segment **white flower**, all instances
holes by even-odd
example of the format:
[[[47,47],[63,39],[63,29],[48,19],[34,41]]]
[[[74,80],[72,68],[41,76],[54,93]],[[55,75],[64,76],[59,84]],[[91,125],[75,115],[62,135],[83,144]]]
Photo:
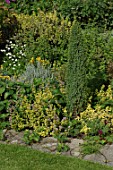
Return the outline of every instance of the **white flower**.
[[[17,64],[12,65],[15,67],[16,65]]]
[[[16,47],[19,47],[17,46],[19,45],[15,44]]]
[[[12,62],[14,60],[12,57]]]
[[[15,70],[14,66],[12,69]]]
[[[16,58],[15,61],[18,61]]]
[[[11,48],[14,48],[15,46],[15,44],[11,44]]]
[[[8,46],[7,43],[5,47],[7,50]]]
[[[12,56],[10,55],[13,55],[9,52],[9,53],[6,54]]]
[[[6,42],[9,42],[9,40],[6,40]]]
[[[10,59],[13,57],[9,56],[9,60]]]
[[[9,51],[10,49],[8,46],[7,50]]]
[[[21,55],[23,53],[21,49],[20,52]]]
[[[20,66],[20,63],[17,65]]]
[[[11,66],[11,63],[9,63],[9,66]]]
[[[2,52],[6,52],[6,50],[5,49],[1,49],[0,51]]]
[[[12,41],[8,42],[11,44],[12,44]]]
[[[24,53],[20,54],[23,56],[26,56],[26,54]]]

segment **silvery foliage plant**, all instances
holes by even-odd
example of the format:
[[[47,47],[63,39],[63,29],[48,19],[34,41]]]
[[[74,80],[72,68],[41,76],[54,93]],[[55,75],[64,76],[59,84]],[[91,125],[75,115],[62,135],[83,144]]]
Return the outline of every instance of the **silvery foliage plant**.
[[[25,70],[22,75],[18,78],[18,81],[24,82],[32,84],[35,77],[36,78],[40,78],[44,81],[43,82],[51,81],[49,80],[53,79],[53,73],[51,72],[51,68],[49,67],[45,68],[40,62],[36,61],[36,67],[34,64],[30,63],[28,63],[28,64],[25,69]]]

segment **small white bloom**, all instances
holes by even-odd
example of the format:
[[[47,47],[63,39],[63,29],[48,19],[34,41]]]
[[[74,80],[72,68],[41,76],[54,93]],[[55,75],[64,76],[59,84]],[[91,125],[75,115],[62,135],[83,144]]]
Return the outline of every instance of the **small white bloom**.
[[[7,49],[8,48],[8,44],[6,44],[5,48]]]
[[[12,62],[14,60],[12,57]]]
[[[9,66],[11,66],[11,63],[9,63]]]
[[[9,51],[10,49],[8,46],[7,50]]]
[[[16,45],[15,43],[15,47],[18,47],[17,43]]]
[[[20,52],[21,55],[23,53],[21,49]]]
[[[1,49],[0,51],[2,52],[6,52],[6,50],[5,49]]]
[[[12,69],[15,70],[14,66]]]
[[[20,66],[20,63],[17,65]]]
[[[16,65],[17,64],[12,65],[15,67]]]
[[[26,56],[26,54],[24,53],[20,54],[23,56]]]
[[[13,57],[9,56],[9,60],[10,59]]]
[[[15,44],[11,44],[11,48],[14,48],[15,46]]]
[[[9,52],[10,53],[6,53],[10,56],[13,55]]]
[[[19,60],[15,59],[16,62]]]
[[[10,44],[12,44],[12,41],[9,41]]]

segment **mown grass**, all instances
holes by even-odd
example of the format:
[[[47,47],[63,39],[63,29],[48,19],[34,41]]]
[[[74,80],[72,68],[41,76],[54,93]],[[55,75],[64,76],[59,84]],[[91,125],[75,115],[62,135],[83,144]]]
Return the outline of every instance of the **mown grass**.
[[[47,153],[43,153],[23,146],[11,145],[0,144],[0,170],[102,170],[113,170],[113,168],[111,167],[106,166],[90,162],[84,160],[78,159],[74,157],[68,157],[59,155],[55,155]]]

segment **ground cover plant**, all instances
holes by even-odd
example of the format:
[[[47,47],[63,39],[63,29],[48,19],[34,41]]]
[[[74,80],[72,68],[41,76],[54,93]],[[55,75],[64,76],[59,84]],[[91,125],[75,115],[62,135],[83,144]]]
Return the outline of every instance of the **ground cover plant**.
[[[38,151],[32,150],[26,147],[12,145],[8,145],[0,144],[0,155],[1,159],[0,160],[1,170],[23,170],[21,169],[28,170],[28,169],[35,170],[39,170],[37,169],[43,170],[47,169],[48,170],[55,170],[53,169],[60,170],[65,170],[63,169],[70,170],[76,170],[74,169],[83,170],[88,170],[92,169],[99,170],[102,168],[104,170],[112,170],[113,168],[106,166],[98,164],[85,161],[75,158],[66,157],[62,156],[49,154],[40,152]]]
[[[22,12],[16,13],[14,9],[21,5],[19,0],[17,1],[7,1],[7,12],[9,12],[11,17],[9,22],[9,26],[15,17],[15,29],[11,32],[10,36],[5,38],[5,41],[1,40],[0,43],[0,51],[2,58],[2,62],[0,68],[0,119],[1,139],[3,139],[2,132],[5,128],[10,129],[14,129],[17,131],[25,131],[25,140],[27,144],[38,142],[42,137],[52,136],[58,138],[59,142],[58,150],[62,151],[62,145],[65,138],[70,137],[82,138],[86,141],[83,150],[87,154],[87,147],[92,145],[99,146],[113,143],[113,107],[112,103],[113,87],[112,83],[113,73],[113,52],[112,47],[113,45],[112,26],[108,21],[112,19],[108,17],[105,23],[103,18],[88,15],[91,19],[91,23],[87,15],[87,11],[83,12],[85,7],[90,8],[91,4],[88,0],[86,5],[82,2],[81,13],[77,14],[72,13],[73,17],[68,14],[63,14],[58,9],[57,2],[61,5],[60,10],[64,4],[57,0],[55,9],[55,2],[51,0],[51,4],[54,10],[50,9],[46,12],[45,7],[38,9],[38,13],[32,12],[28,12],[31,1],[26,3]],[[0,14],[2,19],[0,20],[2,27],[1,34],[2,36],[4,30],[8,33],[10,33],[6,23],[9,16],[4,14]],[[111,11],[112,2],[108,4],[100,2],[107,11],[109,6]],[[97,0],[95,0],[91,9],[95,13]],[[75,6],[79,8],[80,3],[78,0],[78,6],[76,6],[77,1],[72,1],[72,6]],[[101,22],[106,25],[101,27],[98,23],[99,18]],[[91,146],[90,152],[96,151]],[[12,11],[8,9],[14,4]],[[66,6],[70,5],[68,1]],[[43,1],[39,2],[44,5]],[[84,26],[87,22],[88,26]],[[64,149],[69,150],[65,146]],[[49,1],[46,4],[48,7]],[[26,8],[28,11],[24,11]]]

